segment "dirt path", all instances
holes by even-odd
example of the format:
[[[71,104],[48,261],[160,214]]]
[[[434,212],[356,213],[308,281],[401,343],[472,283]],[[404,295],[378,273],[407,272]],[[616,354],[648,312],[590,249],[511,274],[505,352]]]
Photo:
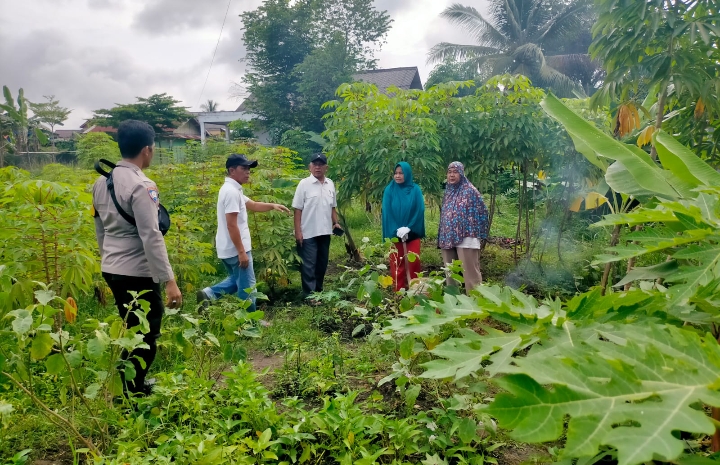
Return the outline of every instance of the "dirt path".
[[[274,354],[269,356],[260,351],[249,352],[247,361],[252,365],[253,370],[260,374],[267,369],[269,369],[268,375],[270,374],[275,370],[283,366],[284,360],[283,354]]]

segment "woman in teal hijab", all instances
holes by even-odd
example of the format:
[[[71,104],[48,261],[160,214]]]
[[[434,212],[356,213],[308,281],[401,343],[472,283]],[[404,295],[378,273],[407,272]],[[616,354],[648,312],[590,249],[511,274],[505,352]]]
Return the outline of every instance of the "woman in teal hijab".
[[[408,162],[400,162],[395,167],[393,179],[385,189],[382,204],[382,225],[383,239],[398,239],[394,244],[394,250],[390,257],[390,269],[395,285],[395,290],[407,289],[412,279],[416,278],[421,266],[419,258],[421,239],[425,237],[425,202],[420,188],[413,180],[412,170]],[[415,254],[415,259],[411,262],[407,256],[408,252]]]

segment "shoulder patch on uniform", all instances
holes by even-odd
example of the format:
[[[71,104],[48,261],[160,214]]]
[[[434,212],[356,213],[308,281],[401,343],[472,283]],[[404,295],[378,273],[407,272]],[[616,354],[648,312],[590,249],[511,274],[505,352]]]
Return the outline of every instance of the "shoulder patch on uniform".
[[[157,189],[157,187],[148,187],[147,190],[149,195],[153,202],[157,204],[159,201],[159,193]]]

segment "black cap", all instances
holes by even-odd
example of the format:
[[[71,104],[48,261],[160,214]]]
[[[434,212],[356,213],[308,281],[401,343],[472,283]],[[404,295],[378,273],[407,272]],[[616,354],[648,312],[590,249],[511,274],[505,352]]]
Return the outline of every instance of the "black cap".
[[[323,164],[327,164],[327,157],[322,153],[317,153],[313,154],[311,159],[311,163]]]
[[[225,165],[227,169],[234,167],[241,166],[252,168],[258,167],[258,160],[248,160],[244,155],[240,154],[231,154],[226,161]]]

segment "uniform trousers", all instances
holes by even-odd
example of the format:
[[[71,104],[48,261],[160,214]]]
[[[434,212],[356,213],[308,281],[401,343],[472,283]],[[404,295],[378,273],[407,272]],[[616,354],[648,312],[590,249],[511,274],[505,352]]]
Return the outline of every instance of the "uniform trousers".
[[[151,277],[135,277],[112,274],[102,272],[103,277],[110,288],[116,302],[120,317],[126,319],[128,329],[140,324],[136,315],[125,307],[132,302],[133,298],[128,291],[149,291],[138,298],[149,302],[150,310],[146,315],[151,330],[144,335],[144,341],[149,347],[145,349],[134,349],[131,354],[124,350],[121,356],[123,360],[130,360],[135,370],[135,377],[131,380],[125,378],[125,369],[120,372],[124,387],[132,393],[144,391],[146,375],[155,358],[157,350],[157,341],[160,336],[161,324],[164,311],[161,290],[159,283],[155,283]],[[142,311],[138,305],[131,309]],[[144,369],[138,358],[144,361]]]
[[[302,244],[298,244],[298,253],[302,259],[301,272],[302,291],[306,296],[314,292],[322,292],[325,274],[326,273],[329,259],[329,251],[331,240],[331,235],[322,235],[308,239],[304,239]]]
[[[465,283],[465,289],[467,294],[478,285],[482,283],[482,275],[480,270],[479,261],[480,249],[462,248],[457,247],[450,249],[441,249],[443,262],[447,265],[458,259],[462,262],[463,276]],[[448,287],[459,284],[448,274],[446,280]]]

